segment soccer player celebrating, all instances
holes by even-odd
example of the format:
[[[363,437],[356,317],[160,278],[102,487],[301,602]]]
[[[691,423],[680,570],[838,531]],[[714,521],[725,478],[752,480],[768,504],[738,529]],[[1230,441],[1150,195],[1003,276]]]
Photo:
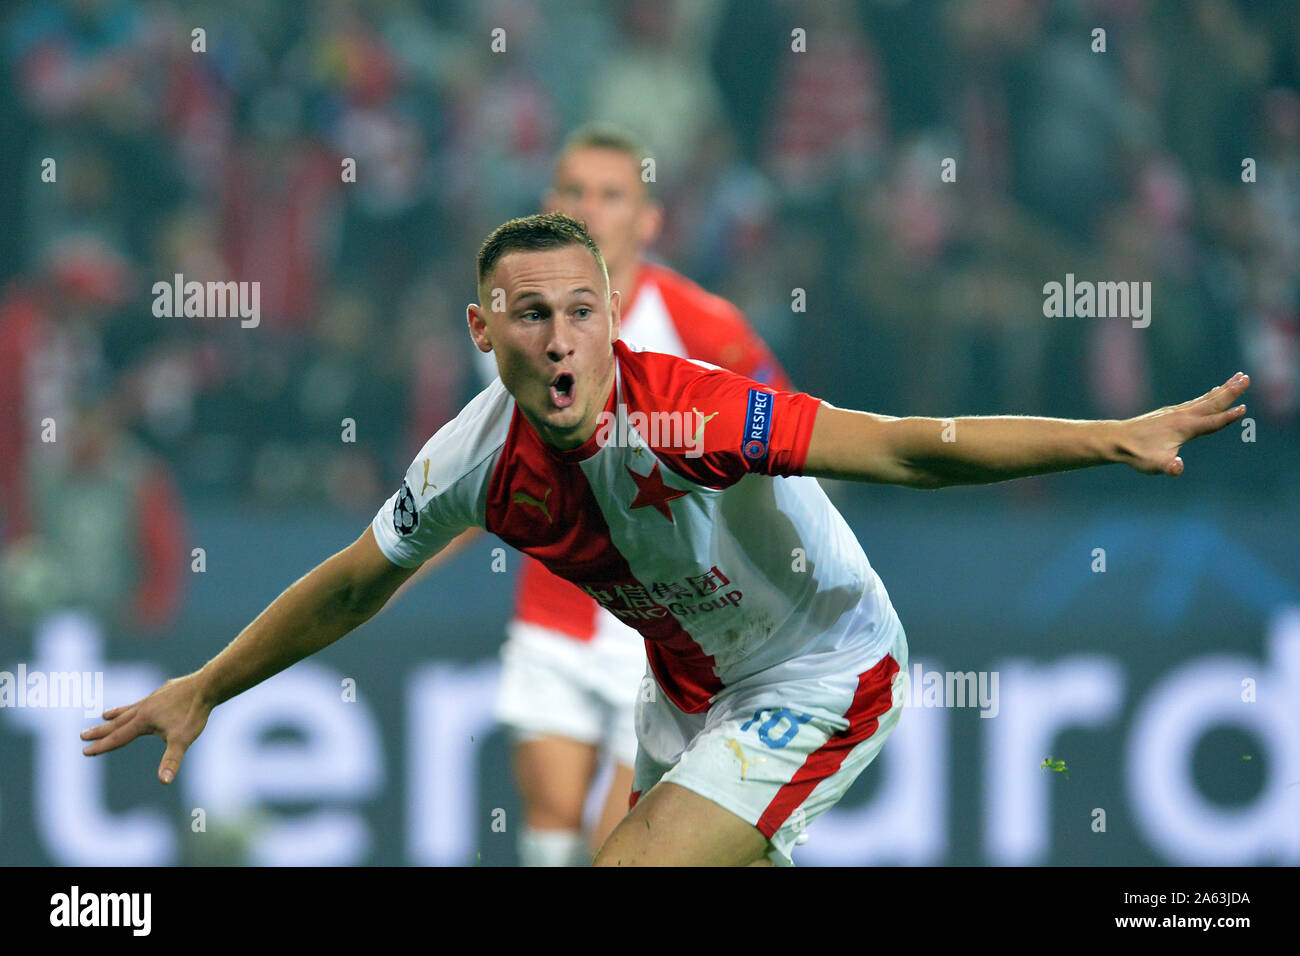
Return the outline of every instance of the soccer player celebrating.
[[[508,626],[496,715],[513,732],[513,767],[523,801],[525,822],[518,841],[523,865],[585,865],[628,809],[637,744],[634,727],[634,704],[646,667],[644,643],[635,629],[598,605],[591,596],[526,556],[518,580],[514,614]],[[710,362],[782,391],[792,388],[778,363],[738,309],[673,271],[643,259],[661,229],[662,213],[641,173],[649,153],[629,133],[605,124],[580,128],[566,142],[557,159],[552,188],[544,200],[544,211],[564,213],[583,223],[604,257],[612,290],[625,290],[621,311],[621,338],[645,349]],[[602,813],[589,839],[583,833],[583,813],[603,750],[613,758],[614,770]],[[493,352],[482,352],[486,382],[498,376]],[[536,506],[549,511],[548,501]]]
[[[421,564],[469,526],[483,526],[594,597],[645,637],[651,692],[638,695],[634,805],[600,849],[595,865],[745,865],[786,862],[799,833],[841,797],[897,724],[903,703],[907,647],[902,625],[855,537],[811,475],[923,488],[986,482],[1123,462],[1146,474],[1181,475],[1181,445],[1241,419],[1245,406],[1233,404],[1250,383],[1242,373],[1198,398],[1126,420],[1076,421],[1031,417],[899,418],[839,409],[806,394],[777,391],[738,374],[619,343],[621,308],[596,245],[579,223],[559,214],[545,214],[507,222],[487,237],[478,257],[478,296],[504,293],[502,312],[470,304],[467,319],[477,348],[495,352],[500,377],[424,445],[397,491],[356,541],[293,584],[203,669],[168,682],[140,702],[106,711],[105,722],[83,733],[86,755],[99,755],[148,733],[167,741],[158,777],[169,784],[214,707],[345,635],[375,614]],[[667,427],[681,419],[697,428]]]

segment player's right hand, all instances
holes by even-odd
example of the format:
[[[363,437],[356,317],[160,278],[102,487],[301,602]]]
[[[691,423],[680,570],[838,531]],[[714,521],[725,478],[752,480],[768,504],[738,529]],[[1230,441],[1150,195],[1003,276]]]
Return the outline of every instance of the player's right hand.
[[[103,717],[106,722],[81,733],[82,740],[96,741],[83,749],[84,756],[95,756],[118,748],[145,734],[161,737],[166,742],[166,750],[158,770],[159,781],[170,784],[179,768],[184,753],[204,729],[211,709],[200,694],[197,673],[168,681],[147,697],[133,704],[105,711]]]

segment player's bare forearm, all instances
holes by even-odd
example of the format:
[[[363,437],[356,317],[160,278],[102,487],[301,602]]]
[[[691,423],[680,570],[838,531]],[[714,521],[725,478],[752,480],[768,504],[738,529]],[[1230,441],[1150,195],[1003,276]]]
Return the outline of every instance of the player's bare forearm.
[[[358,542],[323,562],[284,591],[220,653],[197,673],[205,701],[213,708],[345,636],[377,613],[415,569],[402,569],[392,565],[380,553],[369,528]]]
[[[805,467],[805,474],[928,488],[992,482],[1113,463],[1125,463],[1146,474],[1180,475],[1184,466],[1178,448],[1189,439],[1216,431],[1241,418],[1245,406],[1229,407],[1249,385],[1249,378],[1241,374],[1201,397],[1130,419],[1086,421],[1012,416],[935,418],[897,418],[842,410],[823,404],[815,424]]]
[[[1114,422],[1021,417],[895,418],[824,407],[819,411],[805,473],[823,477],[880,482],[916,488],[938,488],[951,485],[986,483],[1119,461]]]
[[[205,700],[213,708],[322,649],[352,631],[370,616],[350,609],[330,575],[330,561],[326,561],[285,590],[220,653],[197,672]]]
[[[982,484],[1120,462],[1117,421],[1093,421],[1013,416],[990,417],[965,417],[943,420],[913,418],[899,420],[899,450],[918,480],[914,487],[935,488],[966,484]]]

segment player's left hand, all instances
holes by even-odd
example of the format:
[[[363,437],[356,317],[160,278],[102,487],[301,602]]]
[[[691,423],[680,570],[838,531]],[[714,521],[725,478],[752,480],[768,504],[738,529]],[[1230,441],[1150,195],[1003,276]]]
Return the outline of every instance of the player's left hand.
[[[1179,405],[1165,407],[1119,423],[1121,460],[1145,474],[1162,474],[1176,477],[1182,473],[1185,464],[1178,455],[1181,445],[1190,439],[1215,432],[1241,419],[1245,412],[1245,405],[1232,405],[1249,386],[1249,377],[1241,372],[1226,382],[1201,396]]]

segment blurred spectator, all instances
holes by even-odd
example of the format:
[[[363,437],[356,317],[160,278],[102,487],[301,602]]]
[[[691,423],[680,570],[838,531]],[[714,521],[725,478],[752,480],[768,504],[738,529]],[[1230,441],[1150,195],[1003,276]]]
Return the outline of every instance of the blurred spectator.
[[[146,453],[121,427],[122,391],[104,358],[103,329],[109,313],[124,302],[133,284],[129,266],[111,246],[92,236],[74,235],[53,243],[34,279],[12,283],[0,304],[0,467],[0,517],[3,521],[8,610],[23,621],[60,606],[80,604],[132,629],[155,630],[166,626],[177,611],[185,556],[179,504],[164,462]]]
[[[739,156],[734,135],[728,123],[721,122],[705,130],[692,150],[681,188],[673,193],[660,246],[671,261],[679,262],[706,287],[713,288],[762,251],[775,214],[778,195],[770,181]],[[760,332],[765,341],[772,341]]]
[[[778,87],[768,141],[765,166],[776,181],[796,199],[818,201],[846,180],[872,168],[885,144],[884,86],[876,54],[864,34],[853,5],[845,0],[827,0],[799,9],[798,25],[806,31],[806,50],[792,50],[793,38],[781,37],[786,52],[778,62]]]
[[[35,277],[13,281],[0,301],[0,440],[0,514],[4,521],[4,540],[12,541],[31,530],[34,504],[31,470],[38,464],[52,466],[66,459],[67,443],[58,444],[58,429],[68,430],[76,401],[89,390],[105,388],[109,377],[102,350],[102,324],[108,310],[121,303],[128,291],[128,265],[113,248],[92,236],[70,236],[52,245]]]
[[[153,95],[160,87],[161,65],[148,49],[149,25],[145,9],[130,0],[74,0],[62,3],[28,3],[15,15],[9,38],[9,54],[15,64],[28,107],[46,122],[74,121],[90,123],[112,129],[138,128],[156,117],[160,99]]]
[[[1162,39],[1168,86],[1165,104],[1165,124],[1168,143],[1196,179],[1223,180],[1239,171],[1243,145],[1249,138],[1250,104],[1262,92],[1269,70],[1269,46],[1266,34],[1252,29],[1242,13],[1245,5],[1223,0],[1190,0],[1186,3],[1158,5],[1153,15],[1157,35]]]
[[[135,633],[154,633],[171,625],[178,611],[188,556],[180,504],[165,464],[147,453],[122,429],[111,402],[78,405],[74,417],[63,420],[60,440],[71,451],[58,466],[42,456],[29,460],[26,534],[10,542],[2,559],[10,585],[4,595],[9,615],[21,621],[32,621],[57,608],[78,607],[90,611],[111,625]]]
[[[1300,263],[1300,94],[1293,90],[1274,89],[1263,99],[1264,133],[1263,148],[1258,159],[1257,182],[1243,186],[1249,198],[1256,233],[1251,278],[1253,289],[1244,322],[1244,349],[1252,365],[1258,369],[1259,402],[1269,418],[1294,421],[1300,406]]]
[[[320,285],[329,265],[325,245],[331,212],[341,184],[341,167],[326,149],[304,132],[301,95],[290,86],[276,86],[256,94],[249,103],[249,135],[235,148],[223,187],[223,255],[231,271],[227,279],[260,283],[261,324],[269,331],[287,333],[313,322],[320,299]]]
[[[471,231],[475,251],[480,238],[502,221],[533,209],[549,177],[551,158],[558,134],[557,108],[553,94],[541,80],[541,62],[557,55],[558,51],[548,47],[544,9],[532,0],[488,3],[475,11],[474,27],[478,35],[472,57],[448,94],[450,98],[449,150],[439,182],[450,220]],[[494,51],[493,31],[499,30],[505,47]]]
[[[400,304],[399,323],[396,336],[397,354],[404,358],[404,363],[396,368],[401,375],[410,382],[404,428],[394,456],[386,461],[388,468],[400,470],[429,437],[460,412],[465,386],[476,387],[477,379],[472,377],[470,343],[465,332],[462,306],[447,294],[447,278],[431,270],[409,289]]]
[[[704,37],[691,40],[691,4],[668,0],[630,0],[622,5],[620,50],[605,61],[589,88],[589,116],[591,120],[612,122],[635,131],[651,147],[656,159],[656,182],[669,189],[683,181],[692,146],[700,140],[702,132],[720,119],[721,98],[707,65]]]
[[[330,144],[341,162],[335,176],[343,181],[344,213],[339,246],[335,254],[339,275],[347,282],[370,281],[375,288],[399,288],[407,283],[437,232],[428,226],[437,216],[431,200],[432,173],[426,140],[427,132],[440,132],[441,100],[429,90],[418,96],[409,95],[412,64],[402,62],[382,33],[382,24],[369,22],[358,7],[329,5],[314,8],[314,31],[301,55],[309,61],[313,83],[325,94]],[[408,8],[402,27],[417,34],[427,32],[427,26]],[[347,181],[342,179],[342,161],[354,164]]]

